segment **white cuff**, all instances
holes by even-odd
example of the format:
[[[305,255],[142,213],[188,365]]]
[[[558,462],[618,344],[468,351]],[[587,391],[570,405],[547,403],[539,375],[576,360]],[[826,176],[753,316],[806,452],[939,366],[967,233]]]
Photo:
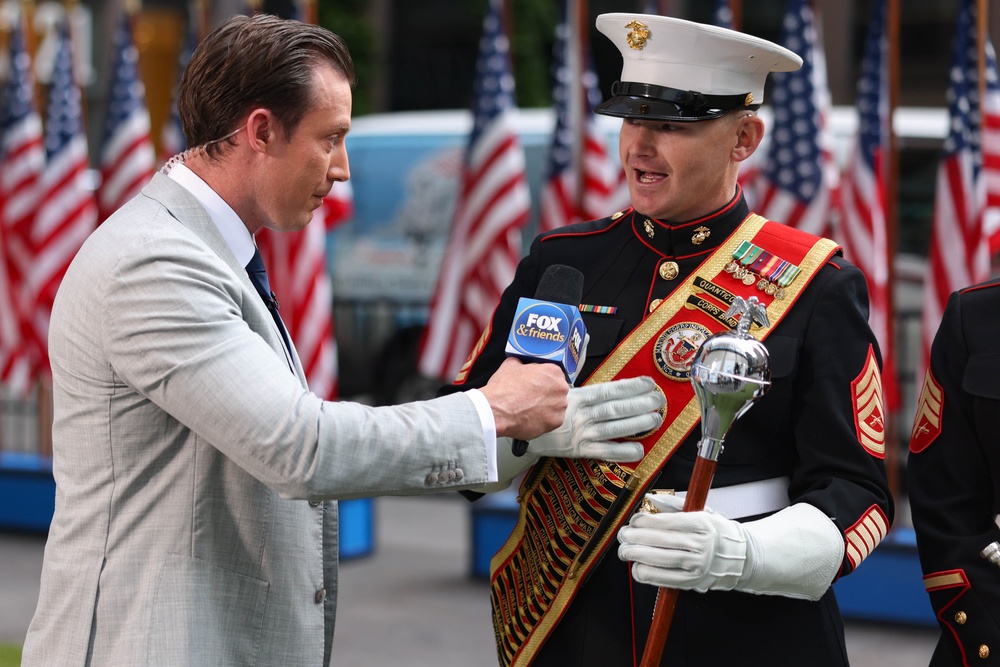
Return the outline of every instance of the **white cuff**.
[[[827,591],[841,566],[845,548],[844,537],[841,531],[825,513],[809,503],[797,503],[763,519],[742,524],[747,536],[749,565],[736,588],[750,593],[780,595],[793,598],[817,600]]]
[[[486,452],[488,483],[498,482],[497,445],[496,427],[492,410],[485,395],[479,389],[471,389],[465,392],[472,401],[479,416],[483,432],[483,440]]]

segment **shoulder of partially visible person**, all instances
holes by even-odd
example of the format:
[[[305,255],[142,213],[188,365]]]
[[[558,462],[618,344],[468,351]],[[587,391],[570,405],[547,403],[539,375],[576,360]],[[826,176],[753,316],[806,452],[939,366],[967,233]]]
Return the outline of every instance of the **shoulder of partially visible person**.
[[[962,337],[970,353],[980,355],[980,363],[994,363],[995,368],[1000,362],[1000,349],[996,342],[1000,337],[1000,278],[994,278],[956,291],[952,296],[952,301],[946,309],[945,318],[957,318]],[[992,355],[988,360],[984,355]]]
[[[994,277],[989,280],[958,290],[957,293],[963,304],[973,307],[987,307],[993,305],[997,305],[1000,300],[1000,277]],[[994,308],[991,312],[983,314],[988,315],[994,315],[998,318],[997,321],[1000,322],[1000,309]]]
[[[964,365],[972,355],[979,355],[978,363],[989,365],[995,361],[1000,365],[1000,349],[996,345],[997,336],[1000,331],[1000,278],[992,278],[986,281],[957,290],[950,295],[934,338],[931,350],[931,372],[941,375],[947,372],[962,372],[958,365]]]

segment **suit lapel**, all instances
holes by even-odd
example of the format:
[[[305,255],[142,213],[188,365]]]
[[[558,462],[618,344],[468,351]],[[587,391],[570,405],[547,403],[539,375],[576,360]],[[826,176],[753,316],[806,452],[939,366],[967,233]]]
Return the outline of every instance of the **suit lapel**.
[[[276,324],[250,281],[245,268],[238,261],[215,224],[197,199],[184,188],[163,174],[157,172],[141,192],[147,196],[161,203],[172,217],[195,234],[225,262],[243,286],[245,292],[242,307],[243,317],[251,328],[262,336],[277,354],[283,356],[303,385],[308,386],[297,352],[286,348]]]

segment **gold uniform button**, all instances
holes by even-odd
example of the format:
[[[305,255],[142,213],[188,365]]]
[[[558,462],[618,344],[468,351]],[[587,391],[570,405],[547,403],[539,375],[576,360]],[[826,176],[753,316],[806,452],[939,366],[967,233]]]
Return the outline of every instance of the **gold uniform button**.
[[[676,278],[679,273],[679,267],[677,263],[673,261],[667,261],[660,265],[659,270],[659,275],[663,280],[670,281]]]
[[[649,308],[649,312],[653,312],[662,302],[662,299],[655,299],[650,303]]]
[[[967,620],[967,614],[963,611],[958,611],[955,615],[955,622],[960,625],[964,625]]]
[[[978,650],[978,654],[981,659],[987,659],[990,655],[990,650],[988,646],[984,644],[981,644]]]

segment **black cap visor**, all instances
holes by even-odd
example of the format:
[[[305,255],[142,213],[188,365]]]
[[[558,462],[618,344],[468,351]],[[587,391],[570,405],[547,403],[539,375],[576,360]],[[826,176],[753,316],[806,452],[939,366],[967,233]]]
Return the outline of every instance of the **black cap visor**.
[[[693,91],[686,91],[647,84],[628,82],[616,82],[611,89],[613,97],[594,108],[595,113],[616,117],[655,120],[679,121],[684,122],[717,119],[733,109],[757,109],[759,105],[753,105],[753,97],[750,93],[735,95],[707,95]]]

